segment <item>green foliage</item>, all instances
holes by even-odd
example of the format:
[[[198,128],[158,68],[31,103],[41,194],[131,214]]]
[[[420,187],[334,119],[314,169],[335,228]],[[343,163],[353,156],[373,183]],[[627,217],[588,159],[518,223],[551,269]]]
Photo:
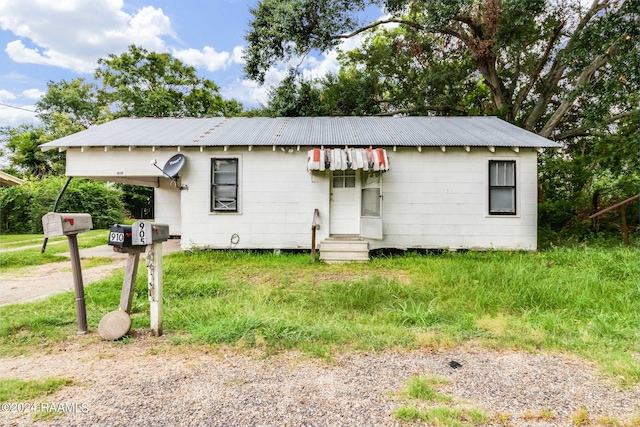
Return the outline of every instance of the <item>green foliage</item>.
[[[116,117],[198,117],[230,115],[234,115],[241,111],[241,105],[236,101],[224,101],[218,92],[219,88],[213,81],[198,77],[195,68],[184,64],[167,53],[150,52],[143,48],[131,45],[128,51],[118,55],[112,54],[98,60],[99,66],[96,70],[94,78],[103,82],[99,94],[105,104],[113,110]]]
[[[325,50],[337,46],[339,40],[333,35],[344,33],[357,28],[359,22],[357,18],[347,12],[361,12],[370,2],[362,0],[286,0],[263,0],[250,10],[254,17],[246,37],[248,44],[244,57],[246,61],[245,70],[250,77],[263,83],[266,70],[280,60],[293,55],[301,55],[312,49]]]
[[[425,410],[421,410],[413,406],[402,406],[396,410],[394,414],[398,419],[411,422],[420,421],[425,421],[439,426],[448,427],[461,427],[481,425],[489,421],[489,417],[480,411],[473,409],[467,409],[451,408],[444,406],[433,407]]]
[[[83,78],[77,78],[69,82],[64,79],[58,82],[48,81],[46,93],[38,101],[36,105],[39,112],[39,117],[43,122],[45,128],[51,140],[66,136],[87,129],[93,125],[108,121],[111,117],[103,101],[99,98],[98,87],[92,83],[86,83]]]
[[[441,394],[437,392],[436,387],[441,384],[445,384],[449,381],[443,378],[419,376],[414,376],[409,379],[406,384],[406,396],[410,398],[428,402],[431,401],[437,401],[441,402],[450,401],[450,397]]]
[[[66,180],[64,177],[49,177],[38,180],[28,180],[19,187],[0,188],[0,231],[15,233],[42,233],[41,217],[52,210],[55,201]],[[71,182],[62,198],[58,207],[58,212],[75,212],[91,214],[94,228],[108,228],[115,223],[121,222],[124,218],[124,209],[121,198],[121,192],[116,188],[104,182],[80,179],[76,179]]]
[[[154,192],[152,187],[147,187],[135,185],[118,183],[114,185],[122,192],[122,201],[129,217],[139,219],[148,219],[153,218],[153,198]]]
[[[37,127],[33,125],[21,125],[15,128],[7,127],[0,129],[0,135],[6,142],[6,147],[11,166],[22,172],[28,176],[40,177],[64,173],[64,169],[65,155],[55,150],[51,150],[43,153],[38,146],[51,140],[43,127]]]
[[[27,380],[27,381],[16,379],[0,379],[0,402],[23,402],[30,401],[43,396],[48,396],[53,394],[65,386],[72,384],[73,380],[66,378],[48,378],[43,380]]]

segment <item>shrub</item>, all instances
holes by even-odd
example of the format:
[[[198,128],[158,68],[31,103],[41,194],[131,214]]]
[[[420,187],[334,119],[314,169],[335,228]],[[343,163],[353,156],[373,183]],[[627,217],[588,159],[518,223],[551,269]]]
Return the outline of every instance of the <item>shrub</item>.
[[[0,232],[21,233],[42,233],[41,217],[52,210],[56,199],[65,182],[66,177],[46,177],[46,178],[28,180],[20,186],[0,189]],[[103,229],[124,220],[125,212],[122,201],[121,191],[111,184],[105,182],[82,179],[73,179],[60,200],[57,211],[64,212],[89,213],[92,217],[94,229]]]

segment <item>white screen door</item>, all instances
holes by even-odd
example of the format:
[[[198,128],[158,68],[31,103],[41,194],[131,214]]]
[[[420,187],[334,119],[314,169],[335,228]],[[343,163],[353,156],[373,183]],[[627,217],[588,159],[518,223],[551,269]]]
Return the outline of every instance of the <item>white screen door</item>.
[[[361,201],[360,228],[360,236],[364,238],[375,239],[379,240],[383,238],[382,229],[382,176],[380,172],[374,172],[362,171],[362,178]]]

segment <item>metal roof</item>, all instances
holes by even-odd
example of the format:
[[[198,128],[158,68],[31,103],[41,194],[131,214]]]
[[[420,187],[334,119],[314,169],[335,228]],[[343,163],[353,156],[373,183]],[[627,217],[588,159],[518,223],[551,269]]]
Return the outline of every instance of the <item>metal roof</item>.
[[[168,147],[211,146],[246,146],[251,145],[308,146],[469,146],[522,147],[559,147],[560,145],[495,117],[476,117],[289,117],[269,118],[262,117],[206,118],[121,118],[42,145],[42,149],[105,146],[109,147],[144,146]]]

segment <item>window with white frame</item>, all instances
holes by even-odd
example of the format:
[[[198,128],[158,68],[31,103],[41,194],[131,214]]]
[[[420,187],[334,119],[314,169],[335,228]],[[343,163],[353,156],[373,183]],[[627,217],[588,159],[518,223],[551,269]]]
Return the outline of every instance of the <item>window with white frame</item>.
[[[516,215],[516,161],[491,160],[489,163],[489,214],[494,215]]]
[[[333,188],[354,188],[356,185],[356,170],[348,169],[344,171],[340,170],[333,171],[332,177],[333,181]]]
[[[211,190],[211,212],[238,212],[238,158],[212,158],[212,165]]]

